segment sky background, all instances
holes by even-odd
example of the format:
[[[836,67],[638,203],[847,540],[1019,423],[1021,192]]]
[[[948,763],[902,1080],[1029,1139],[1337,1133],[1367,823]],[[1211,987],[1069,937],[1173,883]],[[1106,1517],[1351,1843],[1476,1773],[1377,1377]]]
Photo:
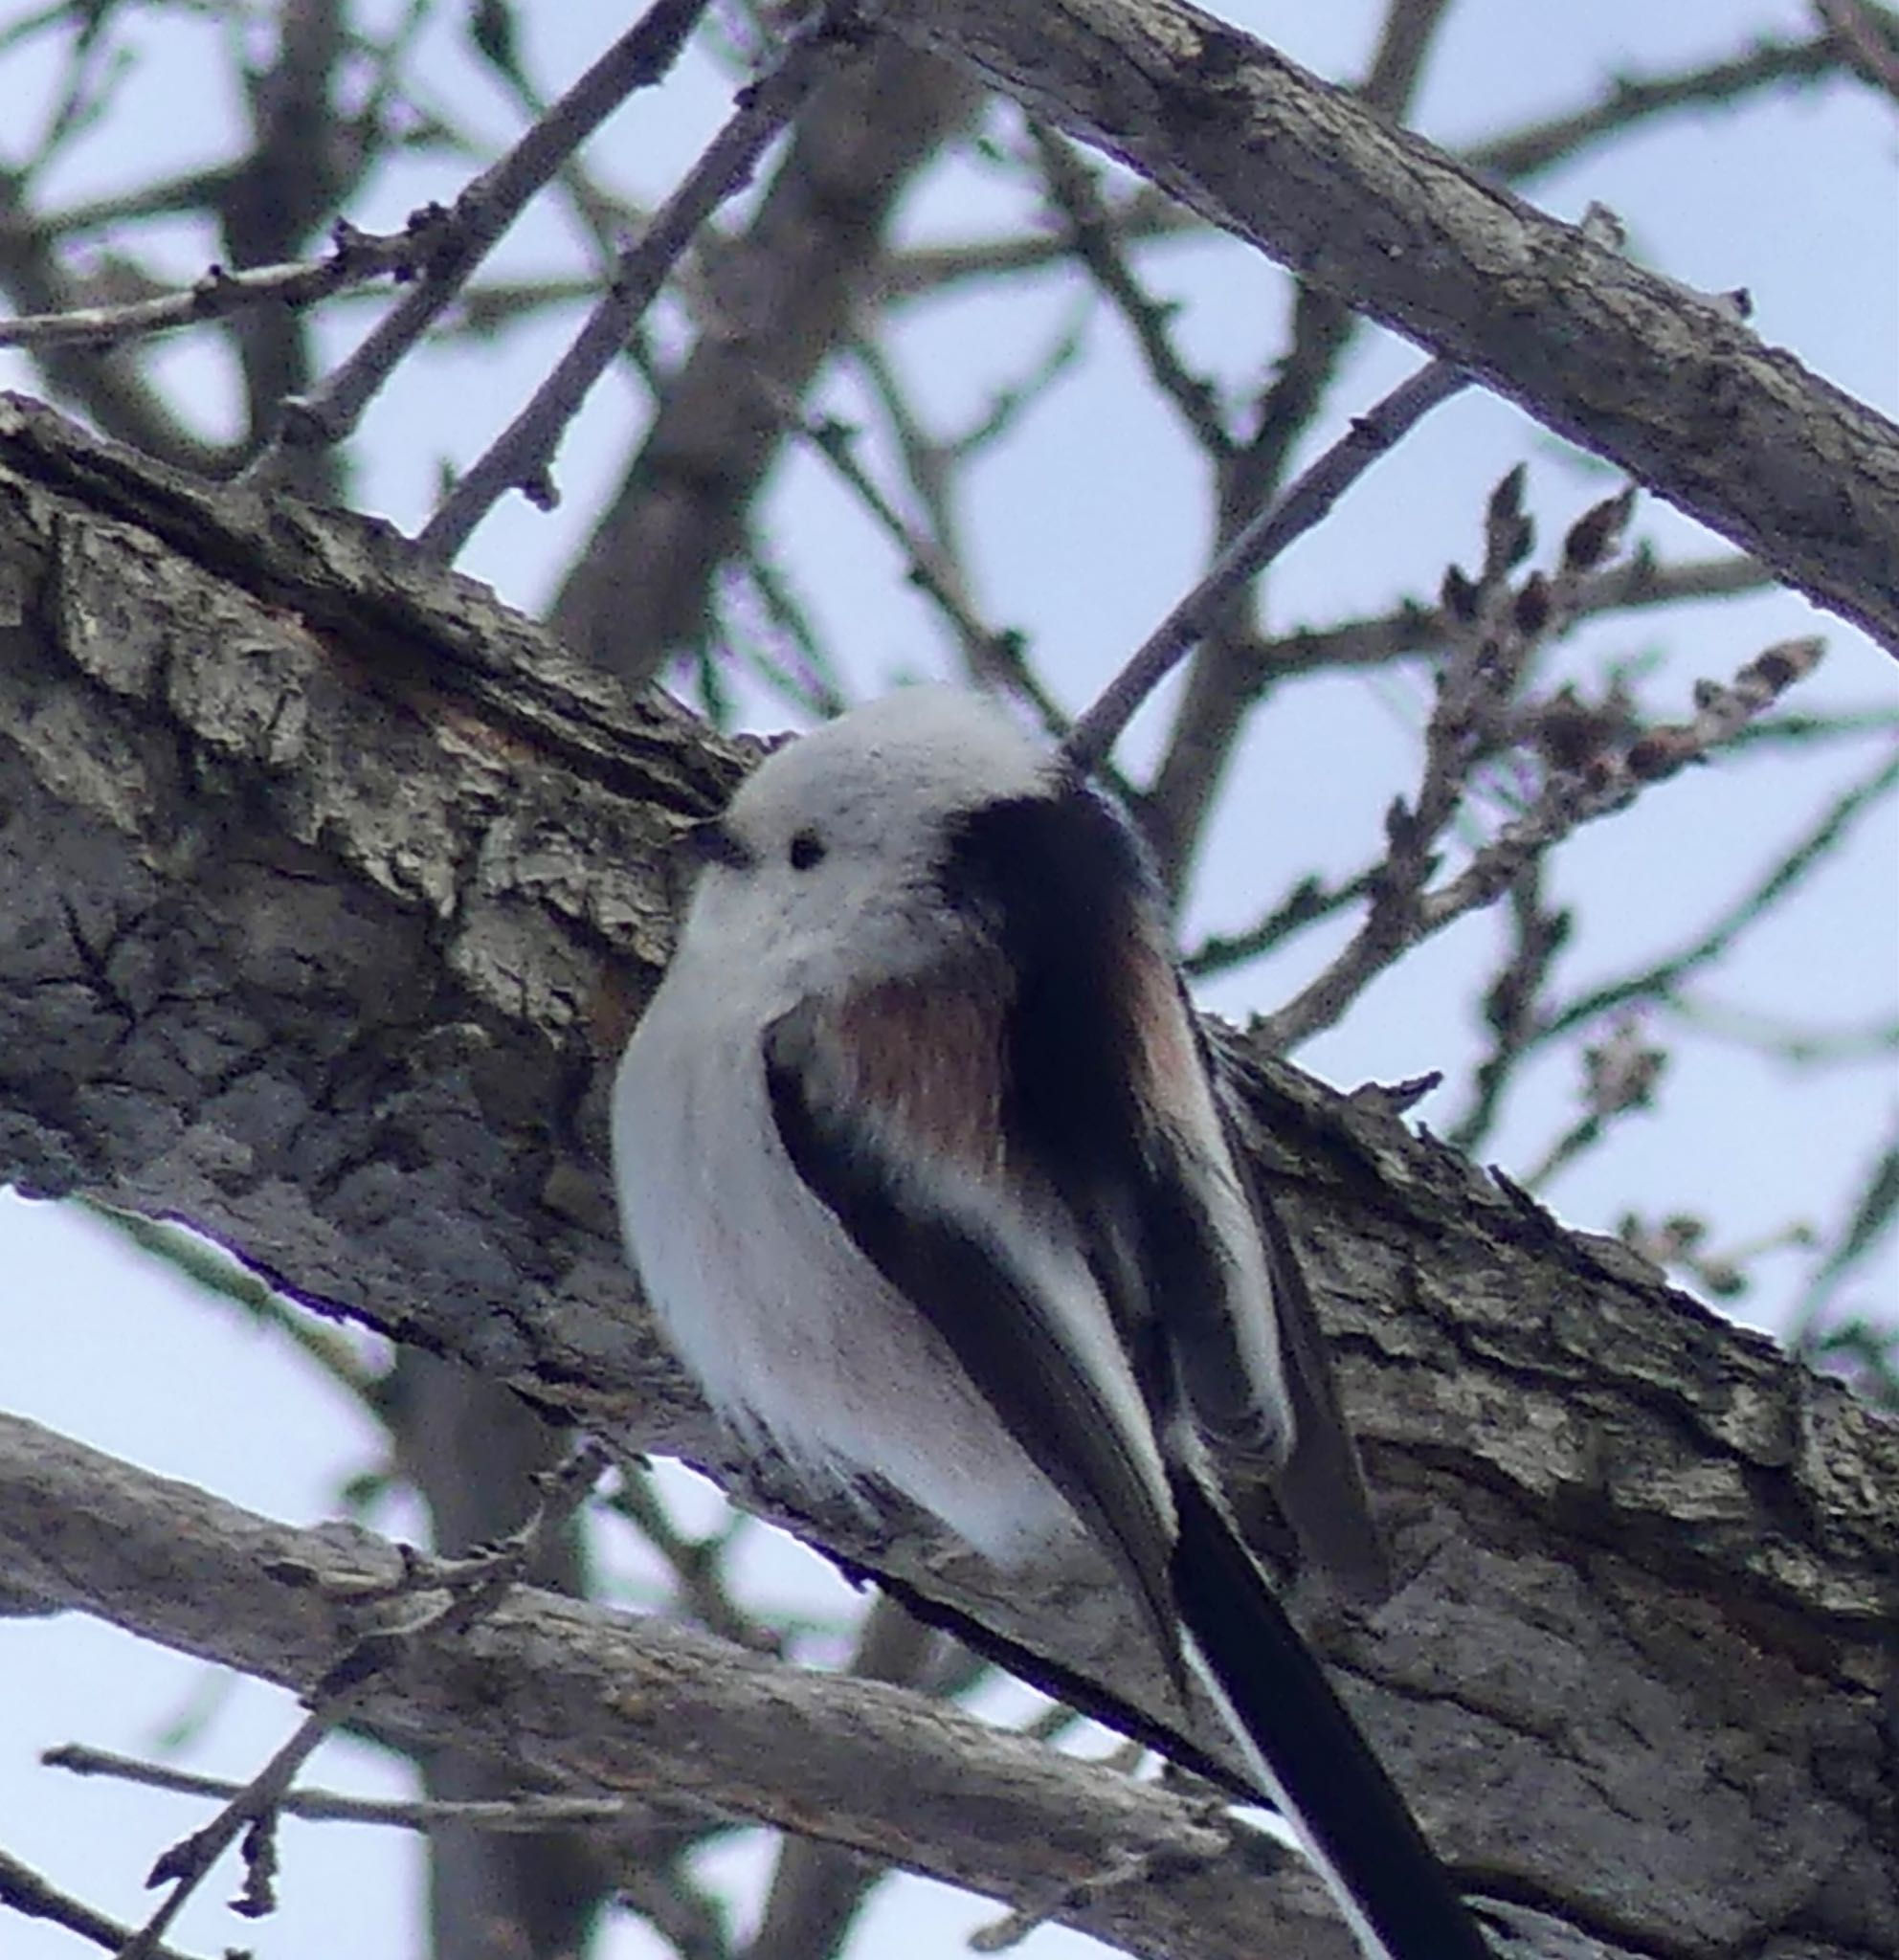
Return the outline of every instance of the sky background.
[[[0,1404],[117,1455],[291,1522],[334,1516],[344,1481],[375,1465],[379,1435],[294,1354],[75,1212],[0,1195]],[[1888,414],[1899,410],[1899,114],[1860,86],[1837,83],[1731,112],[1673,118],[1539,180],[1533,201],[1568,219],[1598,200],[1620,214],[1643,261],[1695,287],[1751,289],[1759,334]],[[1199,570],[1208,519],[1205,479],[1146,392],[1125,337],[1097,315],[1082,365],[975,473],[962,506],[986,618],[1033,630],[1035,658],[1069,705],[1083,705]],[[0,1844],[103,1911],[137,1922],[149,1860],[204,1815],[199,1804],[39,1770],[37,1752],[68,1739],[151,1754],[189,1726],[190,1766],[243,1778],[293,1724],[290,1700],[70,1617],[0,1623]],[[1629,1208],[1701,1213],[1721,1247],[1841,1215],[1895,1121],[1891,1067],[1802,1071],[1673,1027],[1663,1108],[1633,1120],[1546,1193],[1566,1221],[1602,1231]],[[1245,924],[1304,872],[1354,869],[1409,773],[1426,697],[1418,674],[1339,678],[1288,693],[1249,732],[1183,919],[1184,942]],[[1546,544],[1617,482],[1487,396],[1442,410],[1275,571],[1268,624],[1328,623],[1435,592],[1447,559],[1475,564],[1484,496],[1520,459]],[[1685,938],[1882,751],[1876,741],[1829,770],[1764,758],[1700,770],[1657,791],[1646,814],[1597,825],[1564,850],[1554,886],[1585,921],[1565,981],[1606,975]],[[1437,142],[1457,145],[1593,100],[1610,77],[1669,70],[1813,25],[1794,0],[1597,0],[1589,7],[1457,0],[1411,121]],[[1899,968],[1899,828],[1891,805],[1724,969],[1713,996],[1736,1013],[1771,1011],[1846,1030],[1893,1016]],[[235,1880],[212,1881],[175,1929],[184,1951],[396,1958],[421,1951],[417,1847],[392,1831],[286,1824],[281,1913],[249,1927],[220,1909]],[[945,668],[943,638],[887,546],[815,460],[796,454],[773,477],[766,524],[781,562],[796,566],[858,690]],[[409,528],[427,516],[443,459],[469,460],[536,382],[570,324],[560,321],[414,366],[391,387],[366,423],[355,501]],[[1470,999],[1499,928],[1479,917],[1416,953],[1297,1059],[1340,1086],[1444,1069],[1452,1084],[1418,1113],[1447,1129],[1483,1040]],[[1695,676],[1725,678],[1772,640],[1821,630],[1831,650],[1802,706],[1893,707],[1893,663],[1850,629],[1779,594],[1594,628],[1562,656],[1575,673],[1602,653],[1666,652],[1646,700],[1680,715]],[[74,199],[225,152],[236,119],[208,31],[171,12],[132,33],[144,61],[121,111],[69,159],[56,189]],[[896,338],[899,363],[943,427],[970,422],[1079,312],[1070,281],[913,312]],[[533,612],[611,491],[647,404],[618,374],[606,381],[559,459],[565,503],[549,517],[515,499],[481,527],[462,565]],[[1180,300],[1189,357],[1237,388],[1259,380],[1282,345],[1288,291],[1277,270],[1227,240],[1159,246],[1142,259],[1156,291]],[[620,114],[590,154],[596,175],[649,195],[662,191],[725,114],[730,84],[700,53],[660,91]],[[1367,1],[1227,0],[1218,10],[1334,79],[1361,72],[1378,13]],[[985,236],[1018,219],[1032,199],[1010,173],[965,156],[905,205],[902,232],[913,243]],[[996,1908],[912,1880],[881,1892],[851,1950],[949,1957]],[[752,1526],[741,1576],[748,1602],[828,1618],[843,1611],[840,1588],[809,1553]],[[1521,1170],[1577,1115],[1573,1058],[1530,1069],[1485,1156]],[[619,28],[619,11],[572,4],[537,10],[526,58],[549,91],[567,82]],[[1233,1017],[1281,1003],[1324,963],[1337,933],[1204,988],[1204,1004]],[[459,46],[450,7],[428,69],[442,96],[498,140],[513,122]],[[168,343],[161,368],[214,425],[231,400],[231,372],[203,336]],[[577,245],[558,210],[536,208],[497,263],[514,275],[573,266]],[[348,215],[373,231],[458,187],[449,173],[407,167]],[[324,1748],[310,1780],[371,1795],[408,1788],[390,1759],[341,1742]],[[1366,407],[1419,357],[1377,336],[1351,363],[1339,412]],[[1797,1297],[1806,1268],[1790,1252],[1764,1258],[1738,1316],[1771,1328]],[[1717,541],[1648,499],[1633,528],[1664,556],[1707,553]],[[0,1933],[9,1960],[62,1960],[83,1949],[67,1934],[9,1919]],[[740,1833],[711,1866],[742,1888],[765,1868],[763,1839]],[[0,64],[0,100],[33,103],[48,71],[22,56]],[[1079,1960],[1095,1943],[1049,1928],[1018,1949],[1030,1960]],[[630,1605],[651,1596],[653,1578],[619,1540],[611,1558]],[[716,1517],[716,1500],[686,1472],[666,1479],[687,1519]],[[1855,1296],[1891,1313],[1898,1277],[1889,1257]],[[1123,755],[1138,777],[1166,718],[1151,709]],[[211,249],[182,226],[174,242],[181,283],[201,272]],[[624,1926],[602,1948],[611,1960],[665,1950]],[[326,330],[341,349],[369,315],[339,308]],[[987,1705],[1018,1720],[1028,1698],[1005,1683]],[[0,386],[30,386],[23,365],[0,354]],[[416,1518],[385,1506],[379,1528],[413,1534]],[[813,1637],[809,1659],[837,1659],[838,1640]],[[0,33],[28,8],[0,0]],[[0,117],[0,166],[17,161]]]

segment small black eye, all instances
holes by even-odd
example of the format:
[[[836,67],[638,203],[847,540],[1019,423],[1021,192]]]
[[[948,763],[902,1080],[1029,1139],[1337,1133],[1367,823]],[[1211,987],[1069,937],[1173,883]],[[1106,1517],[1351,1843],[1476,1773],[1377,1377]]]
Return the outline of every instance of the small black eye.
[[[795,834],[790,842],[789,862],[794,870],[803,871],[814,867],[822,861],[826,855],[826,845],[814,830],[804,829]]]

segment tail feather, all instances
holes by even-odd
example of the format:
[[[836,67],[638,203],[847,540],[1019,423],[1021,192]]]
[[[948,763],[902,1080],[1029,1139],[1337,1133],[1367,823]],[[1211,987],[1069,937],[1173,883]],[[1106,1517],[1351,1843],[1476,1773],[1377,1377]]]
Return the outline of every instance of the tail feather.
[[[1174,1597],[1194,1653],[1266,1794],[1281,1808],[1325,1876],[1371,1960],[1489,1960],[1490,1949],[1403,1801],[1217,1502],[1189,1471],[1178,1470],[1173,1478],[1178,1521],[1173,1574]]]

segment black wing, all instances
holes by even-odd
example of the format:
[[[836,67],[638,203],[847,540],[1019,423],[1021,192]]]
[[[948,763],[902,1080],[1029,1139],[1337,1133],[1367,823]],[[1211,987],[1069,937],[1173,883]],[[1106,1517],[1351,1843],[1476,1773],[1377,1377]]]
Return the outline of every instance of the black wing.
[[[1307,1554],[1363,1598],[1387,1591],[1384,1559],[1307,1284],[1280,1221],[1256,1181],[1218,1096],[1218,1076],[1165,944],[1165,917],[1138,843],[1118,814],[1083,785],[1069,781],[1053,797],[991,804],[963,822],[947,882],[951,896],[985,918],[1017,982],[1010,1014],[1003,1123],[1013,1149],[1054,1185],[1083,1232],[1091,1265],[1134,1365],[1155,1435],[1168,1438],[1179,1402],[1211,1450],[1215,1471],[1264,1475]],[[1240,1321],[1256,1315],[1255,1336],[1276,1359],[1275,1379],[1263,1380],[1241,1342]],[[1240,1269],[1256,1245],[1262,1264]]]

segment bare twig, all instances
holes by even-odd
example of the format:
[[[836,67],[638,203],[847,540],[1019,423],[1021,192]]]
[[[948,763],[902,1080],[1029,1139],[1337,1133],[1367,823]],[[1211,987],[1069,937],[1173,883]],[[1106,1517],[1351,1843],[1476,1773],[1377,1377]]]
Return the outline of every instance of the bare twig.
[[[1257,958],[1298,932],[1328,918],[1370,895],[1376,876],[1376,867],[1370,867],[1353,877],[1328,886],[1312,876],[1301,880],[1285,899],[1254,924],[1233,935],[1210,935],[1183,958],[1182,965],[1189,975],[1196,978],[1221,972]]]
[[[960,568],[950,560],[934,539],[910,523],[889,499],[856,455],[856,430],[834,417],[806,416],[787,391],[773,388],[772,395],[787,425],[810,443],[843,481],[906,561],[908,578],[934,605],[960,642],[966,664],[972,675],[987,677],[994,667],[994,648],[1000,635],[986,626],[973,612]]]
[[[458,292],[468,276],[532,196],[562,168],[580,143],[633,91],[662,79],[706,5],[706,0],[654,0],[645,13],[503,157],[466,187],[444,221],[424,276],[343,365],[307,396],[284,404],[280,430],[246,473],[255,479],[273,476],[285,450],[331,445],[344,440],[399,362]]]
[[[460,1560],[424,1561],[411,1553],[401,1579],[392,1584],[351,1587],[338,1595],[356,1605],[440,1588],[449,1593],[445,1602],[391,1630],[370,1633],[353,1641],[308,1696],[309,1713],[292,1736],[208,1824],[161,1854],[146,1882],[153,1886],[169,1883],[173,1888],[140,1930],[122,1948],[119,1960],[153,1960],[164,1933],[228,1848],[242,1836],[247,1880],[232,1909],[253,1918],[275,1910],[275,1824],[292,1782],[303,1764],[398,1657],[406,1640],[422,1632],[435,1636],[463,1632],[501,1602],[547,1538],[584,1500],[608,1464],[598,1445],[587,1441],[546,1481],[543,1502],[522,1529],[490,1552]]]
[[[1598,985],[1548,1016],[1538,1028],[1538,1042],[1555,1038],[1614,1010],[1643,999],[1669,994],[1687,975],[1724,954],[1749,926],[1824,861],[1855,821],[1899,790],[1899,748],[1892,749],[1867,776],[1843,791],[1813,825],[1753,887],[1734,901],[1689,944],[1642,969]]]
[[[1010,631],[990,629],[975,613],[961,568],[937,541],[909,523],[857,457],[854,430],[834,418],[807,416],[793,397],[767,374],[755,377],[787,426],[804,437],[837,473],[907,562],[909,581],[931,600],[958,640],[967,671],[979,682],[1012,693],[1035,713],[1047,734],[1059,741],[1066,732],[1066,720],[1058,704],[1042,686],[1024,657],[1019,635]],[[1126,794],[1126,785],[1116,782],[1117,791]]]
[[[1732,746],[1737,751],[1759,748],[1808,748],[1824,744],[1860,740],[1867,736],[1899,734],[1899,706],[1806,714],[1788,713],[1776,716],[1771,722],[1751,724],[1735,736]]]
[[[1616,1119],[1630,1112],[1651,1108],[1668,1059],[1667,1052],[1647,1038],[1640,1015],[1626,1013],[1610,1029],[1602,1040],[1582,1050],[1584,1113],[1550,1146],[1543,1158],[1520,1181],[1527,1190],[1539,1192],[1557,1173],[1601,1141]]]
[[[944,440],[945,453],[956,461],[965,461],[1000,441],[1063,372],[1079,359],[1084,349],[1083,319],[1077,317],[1063,326],[1041,356],[1021,378],[996,390],[982,412],[962,432]]]
[[[1127,257],[1113,221],[1100,194],[1094,172],[1067,139],[1042,124],[1032,124],[1031,134],[1049,197],[1065,221],[1070,248],[1102,294],[1114,305],[1135,340],[1155,388],[1175,408],[1207,455],[1218,457],[1228,455],[1234,446],[1213,384],[1189,370],[1171,336],[1171,308],[1145,291]]]
[[[284,1791],[276,1807],[281,1813],[312,1821],[365,1823],[424,1832],[459,1826],[494,1833],[531,1835],[565,1826],[611,1824],[629,1815],[626,1798],[528,1793],[503,1800],[467,1801],[373,1799],[309,1788]],[[180,1794],[226,1799],[240,1797],[247,1786],[71,1743],[43,1751],[41,1764],[82,1776],[101,1776]]]
[[[1826,1026],[1731,1006],[1698,990],[1692,996],[1680,992],[1664,993],[1654,1000],[1657,1011],[1717,1040],[1801,1068],[1854,1066],[1872,1059],[1899,1055],[1899,1019],[1881,1017],[1852,1025]]]
[[[1032,1904],[1012,1909],[999,1920],[970,1936],[970,1950],[985,1956],[1016,1949],[1032,1933],[1082,1903],[1152,1879],[1154,1863],[1143,1855],[1123,1852],[1097,1870],[1049,1893]],[[1233,1833],[1244,1827],[1219,1828],[1218,1813],[1210,1806],[1204,1815],[1210,1833],[1205,1855],[1210,1861],[1230,1850]],[[1273,1847],[1279,1856],[1291,1856],[1281,1847]]]
[[[1828,1237],[1830,1241],[1789,1322],[1785,1338],[1797,1353],[1810,1350],[1829,1306],[1843,1281],[1899,1226],[1899,1120],[1889,1126],[1864,1176],[1847,1215]]]
[[[1737,1014],[1687,995],[1684,984],[1717,961],[1809,873],[1828,858],[1854,820],[1899,790],[1899,752],[1888,755],[1868,778],[1848,788],[1777,862],[1685,946],[1558,1006],[1522,1001],[1523,1018],[1499,1036],[1490,1055],[1479,1069],[1471,1102],[1445,1129],[1446,1139],[1462,1150],[1476,1150],[1488,1133],[1511,1078],[1527,1059],[1608,1015],[1636,1007],[1657,1009],[1720,1038],[1751,1046],[1791,1062],[1859,1061],[1899,1046],[1899,1029],[1884,1023],[1847,1032],[1783,1026],[1754,1014]],[[1739,751],[1754,724],[1728,740],[1730,752]]]
[[[1484,1016],[1492,1036],[1490,1050],[1477,1069],[1472,1107],[1447,1139],[1465,1151],[1474,1151],[1488,1130],[1508,1080],[1535,1038],[1538,1002],[1557,954],[1568,941],[1574,921],[1567,909],[1547,907],[1543,896],[1543,859],[1531,859],[1508,887],[1510,941],[1508,956],[1484,996]],[[1534,1190],[1534,1178],[1524,1181]]]
[[[50,95],[52,107],[43,131],[17,174],[24,181],[44,173],[76,140],[97,125],[114,92],[129,73],[130,63],[126,48],[113,46],[113,36],[104,30],[103,16],[95,16],[72,40],[58,85]]]
[[[340,223],[333,234],[333,251],[322,259],[231,271],[214,263],[190,288],[118,304],[103,304],[0,321],[0,345],[110,345],[229,316],[267,301],[288,307],[307,307],[342,290],[389,276],[407,278],[430,256],[430,234],[442,219],[438,210],[424,207],[399,233],[370,235]]]
[[[694,652],[708,675],[715,672],[724,654],[752,667],[799,715],[824,721],[844,712],[848,702],[827,648],[790,575],[771,559],[766,540],[752,526],[728,563],[726,577],[707,601],[713,610],[713,631],[704,635]],[[756,603],[753,609],[743,604],[748,593]]]
[[[295,1774],[336,1725],[345,1720],[378,1670],[372,1667],[351,1675],[340,1668],[316,1690],[312,1709],[291,1738],[207,1826],[170,1847],[155,1863],[146,1882],[151,1886],[170,1883],[173,1888],[143,1927],[122,1949],[118,1960],[151,1960],[166,1930],[224,1853],[242,1833],[247,1874],[243,1891],[232,1907],[248,1918],[274,1910],[273,1886],[276,1860],[271,1823]],[[361,1642],[346,1659],[353,1659],[362,1650]]]
[[[649,1473],[626,1477],[609,1507],[625,1518],[673,1572],[676,1588],[673,1610],[750,1652],[783,1654],[784,1628],[768,1628],[744,1612],[732,1598],[726,1583],[726,1557],[746,1523],[743,1513],[733,1512],[721,1528],[709,1537],[693,1537],[681,1530],[664,1505]]]
[[[1078,767],[1090,771],[1100,764],[1145,700],[1239,594],[1295,540],[1316,525],[1358,478],[1426,414],[1468,385],[1467,376],[1444,363],[1433,360],[1368,412],[1291,486],[1272,509],[1261,514],[1236,536],[1202,579],[1165,618],[1071,730],[1065,748]]]
[[[708,215],[748,180],[759,160],[819,79],[823,54],[844,36],[838,24],[849,15],[849,4],[835,4],[791,38],[777,67],[743,92],[732,117],[640,236],[615,262],[612,289],[530,402],[462,479],[425,526],[417,543],[425,555],[452,561],[494,503],[509,490],[519,488],[541,500],[552,499],[546,476],[555,446],[596,380],[620,351],[670,271]]]
[[[0,1906],[28,1918],[39,1918],[72,1932],[113,1954],[121,1954],[135,1936],[131,1930],[59,1890],[29,1866],[0,1849]],[[175,1949],[159,1945],[149,1949],[153,1960],[183,1960]]]
[[[1643,788],[1708,755],[1813,668],[1823,643],[1808,639],[1771,648],[1746,666],[1731,686],[1701,683],[1693,720],[1641,731],[1617,753],[1595,753],[1579,771],[1552,767],[1542,793],[1449,880],[1428,891],[1416,870],[1422,861],[1427,879],[1432,865],[1415,847],[1427,839],[1428,816],[1419,813],[1440,803],[1431,784],[1439,772],[1429,760],[1419,813],[1394,808],[1389,882],[1373,900],[1365,923],[1337,959],[1284,1008],[1254,1025],[1259,1040],[1282,1050],[1334,1023],[1368,984],[1401,951],[1500,895],[1531,860],[1582,824],[1626,807]]]
[[[1744,96],[1790,81],[1809,81],[1842,70],[1842,48],[1830,33],[1797,41],[1764,40],[1729,58],[1669,74],[1614,78],[1597,101],[1567,114],[1484,140],[1460,152],[1465,162],[1520,183],[1573,159],[1581,149],[1664,114],[1733,102]]]
[[[1000,688],[1027,705],[1050,738],[1059,742],[1067,732],[1068,719],[1030,664],[1022,635],[1011,630],[969,632],[976,616],[961,547],[953,494],[955,468],[998,437],[1080,352],[1080,329],[1073,325],[1062,332],[1025,378],[999,390],[977,419],[959,434],[943,439],[927,432],[893,368],[876,345],[860,342],[853,351],[884,415],[906,477],[928,523],[927,536],[908,525],[868,479],[848,445],[840,453],[822,443],[818,446],[909,561],[911,581],[941,605],[940,590],[955,594],[959,611],[945,612],[961,644],[966,673],[975,684]],[[784,412],[786,392],[767,381]],[[808,421],[800,432],[815,438]]]

